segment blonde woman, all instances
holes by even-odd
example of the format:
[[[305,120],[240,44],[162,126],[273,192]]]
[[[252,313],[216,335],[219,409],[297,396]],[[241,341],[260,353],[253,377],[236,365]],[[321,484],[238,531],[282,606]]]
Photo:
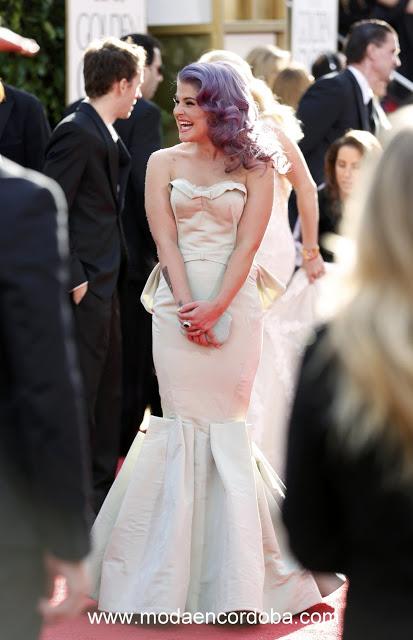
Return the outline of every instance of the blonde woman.
[[[413,128],[398,133],[384,152],[369,188],[357,227],[354,263],[347,287],[346,301],[328,326],[321,331],[306,352],[291,419],[287,473],[288,488],[284,514],[292,548],[299,559],[308,569],[345,572],[350,582],[344,625],[344,640],[410,638],[412,633],[413,573],[413,289],[413,221],[411,207],[413,192],[411,169],[413,158]]]
[[[289,51],[280,48],[274,45],[269,44],[262,46],[257,46],[250,51],[246,57],[247,62],[251,68],[254,77],[264,80],[274,94],[274,83],[279,72],[289,64],[291,60],[291,55]]]

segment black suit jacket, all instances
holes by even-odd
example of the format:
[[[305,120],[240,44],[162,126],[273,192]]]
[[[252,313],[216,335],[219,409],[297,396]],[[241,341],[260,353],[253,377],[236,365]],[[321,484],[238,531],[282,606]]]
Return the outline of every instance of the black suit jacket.
[[[142,97],[135,105],[131,114],[127,120],[119,120],[115,121],[115,127],[125,144],[132,158],[132,166],[125,197],[125,207],[122,214],[122,218],[129,258],[127,273],[130,280],[145,280],[157,262],[156,247],[151,234],[146,216],[145,205],[145,183],[146,167],[151,154],[161,148],[161,113],[158,107]]]
[[[71,259],[71,289],[88,280],[90,290],[103,299],[111,297],[117,285],[122,253],[122,235],[120,218],[130,167],[130,157],[121,139],[115,144],[106,125],[93,107],[86,102],[82,102],[76,111],[59,123],[53,133],[47,149],[47,156],[44,172],[60,184],[66,196],[69,210],[69,232]]]
[[[151,102],[142,98],[137,101],[129,118],[116,121],[114,125],[126,146],[132,158],[131,169],[125,196],[125,205],[122,214],[122,224],[128,253],[127,276],[130,280],[145,281],[157,261],[156,246],[150,232],[146,216],[144,196],[146,168],[150,155],[161,148],[162,141],[161,132],[161,113],[159,108]],[[68,106],[63,115],[67,116],[77,110],[82,101],[78,100]]]
[[[288,447],[286,480],[287,490],[284,506],[284,519],[289,533],[292,550],[305,567],[313,571],[345,573],[350,581],[344,627],[344,640],[363,640],[367,637],[382,640],[411,637],[413,626],[413,480],[403,485],[392,476],[400,462],[397,452],[391,452],[387,443],[375,442],[358,454],[353,453],[343,443],[331,413],[336,394],[337,382],[340,369],[336,358],[325,351],[325,330],[306,351],[291,417]]]
[[[318,186],[324,181],[324,157],[329,146],[350,128],[370,131],[370,128],[367,109],[363,102],[361,90],[354,76],[350,70],[347,69],[337,74],[330,74],[319,79],[307,90],[300,102],[297,112],[298,119],[302,122],[304,137],[300,145],[312,175]]]
[[[27,168],[42,171],[45,158],[45,150],[51,134],[50,128],[42,105],[38,99],[29,93],[17,89],[5,83],[5,101],[0,103],[0,154]]]
[[[14,163],[4,160],[0,165],[0,219],[2,231],[0,237],[0,496],[1,511],[0,542],[3,548],[46,548],[60,558],[79,559],[89,550],[88,529],[84,513],[88,489],[85,460],[84,419],[81,403],[81,392],[71,330],[70,317],[63,281],[67,275],[66,263],[62,265],[62,253],[67,260],[66,208],[63,194],[56,184],[37,173],[26,171]]]
[[[125,205],[122,215],[123,226],[128,250],[128,265],[127,272],[129,279],[140,280],[145,280],[157,261],[156,247],[149,229],[145,209],[144,197],[146,168],[150,155],[161,148],[161,116],[159,108],[151,102],[141,98],[136,103],[129,119],[115,121],[115,127],[125,144],[132,158],[132,165],[125,198]]]

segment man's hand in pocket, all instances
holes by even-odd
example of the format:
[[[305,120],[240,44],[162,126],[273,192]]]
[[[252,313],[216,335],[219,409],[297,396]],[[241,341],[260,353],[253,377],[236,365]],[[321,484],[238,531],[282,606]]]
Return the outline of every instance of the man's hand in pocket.
[[[88,283],[85,283],[80,286],[73,291],[72,290],[72,295],[74,303],[77,305],[79,305],[83,298],[85,296],[88,289]]]

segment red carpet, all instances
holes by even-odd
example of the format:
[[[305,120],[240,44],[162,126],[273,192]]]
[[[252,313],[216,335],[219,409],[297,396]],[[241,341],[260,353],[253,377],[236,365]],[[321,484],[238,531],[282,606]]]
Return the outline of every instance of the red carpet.
[[[44,629],[41,640],[196,640],[273,640],[281,639],[290,640],[340,640],[342,621],[347,587],[344,585],[320,604],[308,610],[312,621],[307,617],[304,624],[297,615],[291,623],[285,624],[281,622],[277,624],[245,625],[170,624],[144,625],[126,624],[90,623],[88,615],[97,611],[95,602],[90,600],[88,610],[76,619]],[[64,583],[57,581],[55,599],[57,603],[64,596]],[[123,462],[122,458],[119,462],[118,472]],[[320,622],[324,614],[326,621]]]
[[[320,604],[307,611],[313,614],[312,623],[304,624],[296,616],[291,624],[271,624],[251,626],[245,625],[189,625],[159,624],[155,625],[113,624],[90,624],[87,612],[74,620],[51,627],[45,628],[40,640],[193,640],[275,640],[279,639],[302,640],[338,640],[341,636],[342,615],[344,610],[346,587],[344,586],[327,598]],[[94,601],[90,601],[89,613],[97,610]],[[325,612],[332,619],[324,622],[319,622]]]

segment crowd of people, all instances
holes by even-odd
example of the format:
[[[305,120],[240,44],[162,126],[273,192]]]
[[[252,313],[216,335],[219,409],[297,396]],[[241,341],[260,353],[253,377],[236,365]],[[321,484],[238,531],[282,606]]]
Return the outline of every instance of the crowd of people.
[[[92,594],[102,611],[172,615],[185,612],[206,614],[302,612],[349,580],[344,639],[364,639],[367,624],[378,640],[394,633],[404,639],[412,629],[413,455],[410,338],[412,317],[410,263],[411,226],[409,165],[413,154],[413,131],[405,124],[395,134],[381,104],[394,71],[406,57],[399,45],[400,25],[373,18],[351,23],[343,53],[320,52],[311,73],[274,45],[255,47],[245,60],[231,51],[211,50],[179,71],[173,110],[180,143],[162,149],[160,110],[151,100],[163,78],[161,44],[150,35],[134,34],[92,42],[84,53],[85,98],[70,106],[52,133],[39,99],[7,84],[0,84],[0,189],[4,231],[0,243],[1,458],[5,481],[1,487],[6,523],[0,536],[2,620],[10,640],[37,639],[42,619],[54,621],[80,612],[85,597]],[[35,56],[37,43],[0,29],[0,48]],[[58,607],[51,606],[45,583],[59,573],[67,580],[67,597]],[[326,301],[325,281],[340,276],[338,302],[329,301],[331,320],[324,322],[318,306]],[[380,8],[413,14],[411,2],[356,3],[364,11]],[[342,246],[352,255],[345,270],[333,265]],[[350,3],[341,2],[342,17],[349,17]],[[339,244],[339,233],[355,237]],[[150,421],[139,429],[149,409]]]

